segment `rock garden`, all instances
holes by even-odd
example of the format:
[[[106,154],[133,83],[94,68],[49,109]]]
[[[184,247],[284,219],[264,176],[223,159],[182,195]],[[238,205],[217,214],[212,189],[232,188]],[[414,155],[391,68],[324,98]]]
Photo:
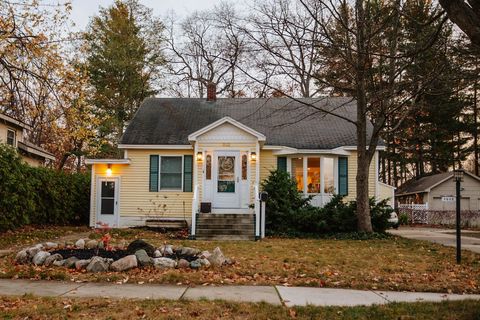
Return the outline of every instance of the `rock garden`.
[[[159,269],[194,269],[207,268],[211,266],[217,267],[234,264],[232,260],[224,256],[220,248],[216,247],[212,252],[200,250],[196,248],[165,244],[157,248],[143,240],[134,240],[127,246],[111,247],[107,241],[101,241],[86,239],[79,239],[74,245],[64,245],[52,242],[41,243],[24,249],[18,252],[15,259],[17,264],[31,264],[37,266],[69,268],[93,273],[113,271],[120,272],[136,268],[151,267]]]

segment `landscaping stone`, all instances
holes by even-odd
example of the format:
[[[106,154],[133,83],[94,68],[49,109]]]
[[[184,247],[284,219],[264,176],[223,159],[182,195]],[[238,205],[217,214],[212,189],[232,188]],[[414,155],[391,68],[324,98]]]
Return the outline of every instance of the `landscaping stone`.
[[[136,251],[144,249],[149,256],[153,256],[155,249],[152,245],[143,240],[139,239],[137,239],[130,243],[127,248],[127,252],[132,255],[134,255]]]
[[[49,250],[58,248],[58,244],[53,242],[47,242],[44,244],[45,250]]]
[[[61,267],[65,265],[66,260],[56,260],[58,261],[54,261],[52,264],[55,266]]]
[[[76,261],[80,260],[76,257],[68,257],[70,258],[66,259],[64,265],[68,268],[74,268],[75,266]]]
[[[82,259],[84,260],[79,260],[75,262],[75,268],[76,270],[80,270],[84,269],[90,264],[91,260],[92,259]]]
[[[161,254],[160,250],[156,249],[158,250],[155,250],[153,256],[154,258],[158,258],[162,256],[162,252]]]
[[[85,241],[84,239],[80,239],[75,243],[75,247],[79,249],[84,249],[85,245]]]
[[[199,257],[201,258],[208,259],[212,254],[208,251],[203,251],[200,255]]]
[[[32,260],[33,264],[37,265],[43,265],[43,264],[47,258],[48,257],[51,255],[49,252],[43,251],[39,251],[33,258]]]
[[[57,253],[49,256],[45,259],[44,266],[48,267],[52,265],[55,261],[62,260],[63,260],[63,256]]]
[[[170,256],[174,254],[173,246],[171,245],[165,245],[161,247],[160,250],[162,256]]]
[[[195,257],[200,254],[200,250],[195,248],[187,247],[181,247],[183,248],[178,248],[180,249],[176,251],[177,255],[183,258],[187,258],[187,260],[191,259]]]
[[[139,265],[143,267],[153,265],[153,263],[152,258],[149,257],[145,250],[142,249],[137,251],[136,250],[135,255],[136,257]]]
[[[219,247],[216,247],[213,251],[212,255],[208,258],[209,261],[213,266],[218,267],[222,266],[226,261],[226,259]]]
[[[32,258],[40,251],[42,250],[39,247],[35,246],[36,247],[31,247],[26,249],[26,251],[30,259],[34,259]]]
[[[190,268],[194,269],[198,269],[201,268],[202,265],[199,260],[193,260],[195,261],[191,261],[190,264]]]
[[[102,257],[94,256],[91,260],[87,267],[87,271],[90,272],[94,273],[99,272],[104,272],[108,271],[109,265],[108,261]]]
[[[161,258],[154,258],[153,261],[155,267],[161,269],[175,268],[177,263],[176,262],[175,260],[169,258],[163,257],[159,257]]]
[[[113,262],[110,266],[110,268],[114,271],[126,271],[130,269],[135,268],[138,266],[138,262],[136,256],[137,255],[130,255]]]
[[[178,262],[177,267],[181,269],[185,268],[189,268],[190,267],[190,263],[186,260],[184,259],[180,259]]]
[[[200,264],[204,267],[208,267],[206,268],[210,267],[211,264],[208,259],[202,258],[196,260],[199,262],[200,262]]]
[[[95,240],[89,240],[89,241],[85,243],[85,248],[88,249],[93,249],[98,247],[98,242]]]
[[[30,258],[29,254],[28,254],[26,249],[24,249],[17,253],[17,254],[15,259],[16,263],[21,264],[25,264],[29,262],[30,262]]]

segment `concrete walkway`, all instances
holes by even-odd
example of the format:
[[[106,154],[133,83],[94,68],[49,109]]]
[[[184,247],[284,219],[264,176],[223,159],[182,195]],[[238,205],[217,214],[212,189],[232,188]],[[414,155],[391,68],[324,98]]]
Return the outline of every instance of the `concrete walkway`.
[[[456,231],[453,229],[428,228],[418,227],[400,227],[397,231],[392,229],[388,231],[389,233],[411,239],[424,240],[444,245],[445,246],[456,247],[456,234],[450,234]],[[480,232],[476,231],[468,231],[464,230],[466,231],[461,231],[466,235],[462,235],[462,249],[472,251],[476,253],[480,253],[480,238],[468,236],[468,234],[476,233],[480,234]]]
[[[393,302],[408,302],[427,301],[438,302],[448,300],[460,300],[471,299],[480,300],[480,295],[464,295],[433,293],[402,292],[380,291],[299,287],[269,286],[198,286],[194,287],[146,284],[142,285],[138,284],[83,283],[46,281],[17,280],[1,279],[0,284],[0,295],[7,296],[20,296],[26,294],[45,297],[92,298],[157,299],[182,300],[197,300],[201,299],[214,300],[218,299],[222,300],[240,302],[265,302],[276,305],[297,306],[313,305],[320,306],[351,306],[381,304]]]

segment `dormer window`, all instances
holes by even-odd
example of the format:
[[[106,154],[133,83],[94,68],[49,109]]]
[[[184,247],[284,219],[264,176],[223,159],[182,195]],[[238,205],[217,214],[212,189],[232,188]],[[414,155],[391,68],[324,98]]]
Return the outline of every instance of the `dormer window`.
[[[15,146],[16,133],[15,131],[11,129],[7,129],[7,139],[6,141],[8,145]]]

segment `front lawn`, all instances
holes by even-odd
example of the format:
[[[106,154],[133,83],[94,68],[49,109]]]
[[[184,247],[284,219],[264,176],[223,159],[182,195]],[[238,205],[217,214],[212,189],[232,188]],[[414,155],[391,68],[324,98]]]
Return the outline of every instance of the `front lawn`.
[[[421,319],[430,320],[452,319],[463,320],[477,319],[480,315],[480,301],[451,301],[439,303],[399,303],[366,307],[301,307],[289,308],[261,303],[235,303],[220,301],[182,301],[148,300],[139,301],[131,300],[91,299],[37,298],[30,296],[20,298],[8,297],[0,297],[0,317],[4,319],[133,319],[255,319],[386,319]]]
[[[271,238],[259,242],[237,241],[217,241],[213,242],[181,240],[170,240],[168,235],[146,230],[133,229],[110,231],[116,242],[130,241],[136,238],[142,238],[157,246],[167,243],[176,245],[191,246],[211,251],[218,245],[227,257],[233,258],[236,262],[233,266],[198,270],[182,269],[159,270],[154,268],[146,269],[135,269],[122,273],[113,272],[94,274],[57,267],[36,267],[25,265],[13,265],[14,254],[0,259],[0,276],[6,278],[58,279],[72,281],[93,281],[161,283],[202,285],[215,284],[228,284],[287,285],[365,289],[448,292],[461,293],[480,293],[480,255],[464,251],[462,265],[455,265],[455,249],[431,243],[394,237],[386,239],[364,240],[287,239]],[[92,233],[90,237],[98,237],[98,234]]]

